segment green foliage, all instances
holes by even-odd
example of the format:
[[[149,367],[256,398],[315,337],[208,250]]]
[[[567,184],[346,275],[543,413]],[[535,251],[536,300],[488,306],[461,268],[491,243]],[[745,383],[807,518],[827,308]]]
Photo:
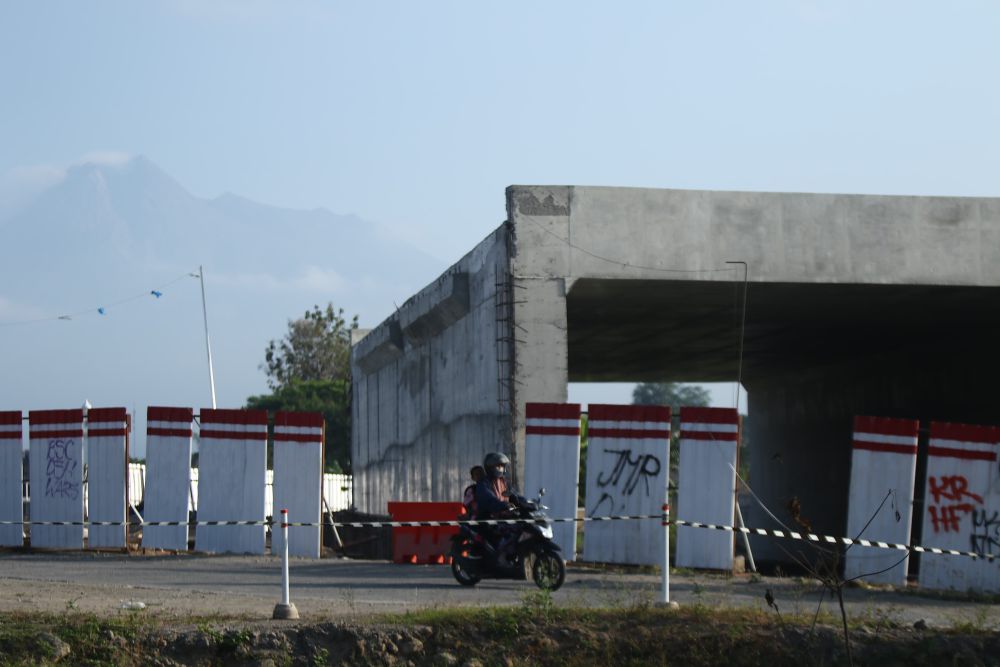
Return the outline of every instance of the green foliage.
[[[343,318],[343,309],[335,309],[331,302],[324,309],[315,304],[311,311],[306,311],[302,318],[289,321],[287,334],[279,341],[271,340],[265,351],[265,362],[260,366],[267,373],[269,387],[275,390],[298,381],[325,380],[350,381],[350,332],[358,327],[357,315],[349,322]]]
[[[245,408],[250,409],[267,410],[271,412],[282,411],[321,412],[324,416],[326,424],[326,445],[325,456],[327,472],[341,472],[350,470],[350,436],[351,432],[350,411],[351,384],[342,378],[332,380],[315,380],[293,381],[275,390],[272,394],[248,397]]]
[[[288,331],[280,341],[271,340],[265,351],[265,362],[259,367],[266,372],[272,394],[248,397],[245,407],[250,410],[322,412],[326,422],[326,447],[325,456],[327,473],[350,471],[351,406],[350,347],[351,331],[358,328],[358,319],[355,315],[348,323],[342,309],[335,309],[331,302],[323,310],[317,304],[300,318],[288,321]]]

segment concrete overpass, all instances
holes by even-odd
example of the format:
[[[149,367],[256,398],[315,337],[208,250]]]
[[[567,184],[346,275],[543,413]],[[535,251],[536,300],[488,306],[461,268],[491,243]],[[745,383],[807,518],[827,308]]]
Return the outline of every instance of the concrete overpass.
[[[511,186],[507,192],[507,220],[484,241],[360,341],[353,349],[355,503],[364,511],[383,512],[388,499],[454,500],[470,466],[493,448],[510,450],[518,467],[523,455],[525,402],[566,400],[568,381],[736,381],[743,286],[743,261],[749,268],[749,290],[742,374],[750,405],[751,485],[780,517],[794,496],[816,531],[840,535],[845,530],[852,416],[859,414],[996,424],[1000,317],[1000,199],[691,191],[562,186]],[[773,522],[755,508],[746,518],[748,525],[767,526]],[[761,558],[781,558],[764,543],[755,546]]]

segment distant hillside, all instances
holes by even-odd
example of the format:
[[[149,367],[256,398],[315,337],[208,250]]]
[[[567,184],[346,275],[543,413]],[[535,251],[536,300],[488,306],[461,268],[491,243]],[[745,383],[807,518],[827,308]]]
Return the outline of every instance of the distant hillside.
[[[312,305],[331,301],[348,315],[359,314],[363,325],[379,322],[401,303],[446,268],[413,247],[382,234],[375,224],[353,215],[338,215],[324,209],[296,210],[265,205],[228,193],[212,200],[196,197],[145,157],[135,157],[118,165],[84,164],[67,169],[66,176],[0,221],[5,252],[0,267],[0,337],[6,357],[0,389],[0,409],[77,407],[87,398],[95,405],[136,405],[140,412],[149,404],[206,406],[209,402],[199,281],[186,275],[203,264],[220,407],[239,407],[248,395],[265,390],[264,374],[258,369],[268,340],[285,334],[287,319],[299,316]],[[11,325],[14,321],[81,312],[70,320]],[[164,285],[161,299],[149,295],[149,290]]]

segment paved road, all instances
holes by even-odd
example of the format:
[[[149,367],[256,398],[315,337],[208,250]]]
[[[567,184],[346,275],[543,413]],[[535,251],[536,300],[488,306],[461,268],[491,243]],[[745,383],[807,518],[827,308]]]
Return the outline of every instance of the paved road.
[[[135,600],[166,614],[217,614],[268,619],[280,595],[280,560],[269,556],[193,555],[146,556],[98,553],[44,553],[0,552],[0,610],[35,610],[59,612],[71,609],[106,614],[119,613],[123,605]],[[385,562],[330,559],[291,559],[292,600],[305,618],[349,617],[443,606],[519,605],[536,589],[530,582],[486,581],[471,590],[457,585],[447,566],[397,565]],[[671,577],[671,598],[684,605],[766,608],[764,593],[770,587],[782,613],[815,613],[822,589],[815,583],[793,578],[764,578],[753,582],[749,577],[697,574]],[[852,589],[848,591],[848,611],[852,616],[885,617],[908,624],[922,618],[932,625],[946,627],[963,622],[1000,626],[1000,606],[919,596],[910,592]],[[564,586],[552,596],[557,605],[600,606],[628,606],[645,604],[660,599],[659,575],[627,574],[570,566]],[[823,609],[834,614],[837,608],[827,600]]]

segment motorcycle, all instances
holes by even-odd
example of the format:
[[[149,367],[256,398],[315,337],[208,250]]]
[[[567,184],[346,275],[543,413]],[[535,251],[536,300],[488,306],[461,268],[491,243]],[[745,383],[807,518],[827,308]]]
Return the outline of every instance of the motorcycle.
[[[541,589],[555,591],[563,584],[565,577],[565,566],[560,547],[552,541],[553,531],[544,510],[549,509],[540,502],[545,488],[539,490],[539,498],[532,500],[513,493],[510,497],[513,516],[523,523],[498,525],[513,525],[516,530],[513,553],[508,564],[501,563],[496,546],[487,539],[484,525],[462,525],[458,534],[452,537],[451,561],[452,573],[458,583],[464,586],[474,586],[483,578],[525,580],[529,570],[535,584]]]

